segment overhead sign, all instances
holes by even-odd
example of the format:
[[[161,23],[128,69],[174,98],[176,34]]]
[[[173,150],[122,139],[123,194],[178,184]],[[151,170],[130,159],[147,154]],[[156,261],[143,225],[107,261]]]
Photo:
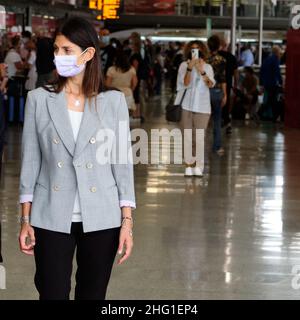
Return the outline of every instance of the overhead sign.
[[[90,9],[102,11],[102,15],[99,15],[98,19],[104,20],[111,19],[119,19],[120,0],[89,0],[89,7]]]
[[[126,13],[135,14],[141,14],[162,15],[174,15],[175,13],[175,8],[176,0],[145,0],[141,1],[131,0],[126,0],[125,3],[125,11]]]

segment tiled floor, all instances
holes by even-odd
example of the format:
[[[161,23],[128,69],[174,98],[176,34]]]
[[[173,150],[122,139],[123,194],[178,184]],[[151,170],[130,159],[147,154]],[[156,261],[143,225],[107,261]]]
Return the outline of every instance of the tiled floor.
[[[223,137],[226,153],[223,157],[212,155],[208,149],[206,173],[203,179],[195,178],[184,178],[182,165],[138,165],[135,169],[138,208],[135,212],[135,244],[133,256],[125,265],[114,267],[108,293],[108,299],[299,299],[300,291],[293,288],[292,281],[296,284],[300,283],[293,273],[293,267],[300,264],[300,131],[276,128],[270,122],[257,127],[250,124],[237,123],[231,137]],[[6,151],[4,173],[0,191],[0,207],[2,214],[2,248],[7,275],[7,290],[0,290],[0,299],[36,299],[37,295],[33,283],[34,266],[33,259],[20,253],[18,249],[18,185],[20,128],[13,127],[9,131],[8,147]],[[166,127],[161,111],[166,99],[155,99],[148,104],[145,129]],[[208,148],[210,143],[210,131],[208,137]]]

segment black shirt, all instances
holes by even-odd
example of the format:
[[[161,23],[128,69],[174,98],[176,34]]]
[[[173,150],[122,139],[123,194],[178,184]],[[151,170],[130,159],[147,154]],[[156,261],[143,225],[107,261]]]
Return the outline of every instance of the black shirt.
[[[238,68],[238,64],[237,59],[234,55],[227,51],[219,51],[219,53],[226,61],[226,82],[228,87],[231,88],[232,86],[232,80],[235,72]]]
[[[225,58],[218,53],[214,54],[212,54],[208,59],[208,65],[209,63],[212,67],[214,71],[214,75],[216,83],[216,87],[220,87],[221,84],[226,83],[226,62]]]
[[[113,66],[117,51],[117,50],[114,46],[110,45],[108,45],[103,49],[103,53],[101,53],[101,59],[103,60],[104,64],[104,74],[106,74],[108,70],[111,66]]]
[[[143,59],[141,54],[139,53],[133,53],[131,57],[130,58],[130,63],[132,64],[134,60],[138,61],[138,65],[137,74],[138,80],[145,80],[148,78],[149,74],[149,66],[146,54],[144,59]]]

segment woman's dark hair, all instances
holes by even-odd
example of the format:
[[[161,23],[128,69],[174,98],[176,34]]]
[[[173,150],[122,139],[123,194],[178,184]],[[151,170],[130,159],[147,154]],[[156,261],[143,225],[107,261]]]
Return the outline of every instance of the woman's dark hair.
[[[15,48],[19,46],[20,44],[20,37],[18,36],[14,36],[11,41],[11,44],[13,48]]]
[[[215,52],[219,51],[221,45],[221,41],[219,36],[218,35],[214,35],[210,37],[207,42],[209,49],[212,53]]]
[[[77,45],[84,51],[86,49],[90,47],[94,47],[96,51],[94,56],[91,60],[86,63],[86,67],[83,81],[82,86],[82,90],[85,96],[89,98],[94,97],[100,93],[105,90],[104,82],[102,72],[101,64],[99,40],[98,35],[92,24],[86,20],[80,17],[71,17],[62,23],[57,29],[55,33],[55,37],[61,35],[65,36],[68,40]],[[52,83],[53,89],[56,93],[61,92],[66,83],[67,78],[58,75],[56,80]]]
[[[201,41],[195,40],[187,43],[184,50],[185,59],[187,59],[187,60],[192,58],[191,51],[191,49],[193,45],[197,45],[198,46],[201,53],[202,58],[206,61],[208,55],[208,51],[206,45]]]
[[[130,70],[131,66],[128,56],[124,51],[120,50],[117,51],[115,59],[114,64],[117,70],[119,70],[124,73]]]

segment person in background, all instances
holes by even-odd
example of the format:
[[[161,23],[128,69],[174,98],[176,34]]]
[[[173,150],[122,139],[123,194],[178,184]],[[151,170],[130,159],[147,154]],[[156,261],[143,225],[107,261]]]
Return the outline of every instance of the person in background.
[[[3,97],[6,92],[6,88],[8,80],[7,71],[7,65],[3,63],[0,63],[0,183],[1,185],[2,177],[2,170],[3,154],[5,142],[6,126],[6,121],[4,101],[4,97]],[[0,212],[0,263],[3,263],[2,250],[2,245],[1,247],[2,239],[2,228],[1,224],[2,218],[2,212]]]
[[[229,46],[225,39],[221,37],[221,48],[218,53],[226,60],[226,73],[227,95],[227,100],[226,104],[222,110],[222,115],[227,134],[232,134],[231,111],[232,103],[230,97],[231,97],[232,87],[237,88],[239,79],[238,67],[238,63],[237,59],[234,55],[229,52]]]
[[[272,54],[264,61],[261,68],[260,77],[261,83],[267,95],[267,99],[265,107],[268,110],[272,110],[273,121],[276,121],[281,112],[280,108],[278,108],[277,97],[281,90],[282,83],[281,69],[280,71],[281,50],[279,46],[273,46],[272,50]]]
[[[187,44],[185,52],[186,61],[182,62],[179,68],[177,82],[177,95],[174,104],[177,105],[182,101],[181,105],[182,109],[182,115],[180,125],[185,144],[184,145],[185,176],[203,176],[205,160],[204,154],[205,132],[209,122],[211,111],[210,93],[208,88],[212,88],[215,84],[213,68],[206,62],[208,51],[206,45],[200,41],[192,41]],[[197,50],[197,57],[192,55],[192,50]],[[191,135],[186,130],[192,130]]]
[[[28,60],[27,61],[29,69],[28,75],[27,76],[27,80],[25,83],[25,89],[28,91],[32,90],[36,88],[37,77],[36,64],[36,48],[35,43],[31,40],[29,40],[26,44],[26,49],[28,50],[29,54]]]
[[[0,180],[1,178],[3,153],[5,141],[6,125],[5,107],[4,102],[4,97],[3,97],[6,92],[7,88],[8,78],[7,69],[7,65],[3,63],[0,63]]]
[[[8,68],[8,83],[7,94],[9,98],[9,108],[10,110],[9,115],[10,121],[17,121],[18,117],[20,113],[21,103],[21,96],[25,78],[27,72],[25,71],[28,69],[28,65],[24,60],[23,62],[20,53],[20,48],[21,44],[20,39],[17,35],[11,40],[12,46],[8,52],[6,56],[4,61]],[[12,110],[12,116],[10,113]]]
[[[38,76],[36,84],[36,87],[41,87],[47,84],[53,80],[54,76],[55,66],[53,60],[54,60],[53,49],[53,40],[46,36],[45,30],[41,29],[37,32],[36,53],[36,69]]]
[[[144,47],[146,60],[148,65],[148,76],[146,80],[147,95],[149,99],[149,97],[153,97],[155,94],[155,83],[156,79],[155,78],[155,72],[154,67],[155,69],[155,60],[157,47],[162,47],[159,45],[153,45],[152,41],[148,38],[146,38],[144,42]],[[164,58],[161,53],[162,49],[161,49],[160,53],[161,65],[164,65]]]
[[[123,50],[124,52],[128,57],[129,58],[131,54],[130,42],[129,39],[125,39],[123,42]]]
[[[32,36],[31,32],[27,31],[23,31],[21,35],[21,40],[20,55],[23,61],[27,61],[29,56],[29,51],[26,46],[27,42],[31,40]]]
[[[258,124],[259,120],[257,113],[257,109],[258,97],[259,94],[258,89],[259,82],[257,77],[255,76],[253,68],[249,67],[245,67],[244,69],[245,75],[241,85],[241,90],[244,95],[244,106],[251,119],[257,122]]]
[[[227,101],[227,96],[226,73],[226,61],[219,53],[221,46],[221,42],[219,36],[213,34],[208,40],[208,45],[210,52],[210,56],[207,62],[213,67],[216,83],[216,85],[210,91],[211,95],[212,113],[213,122],[214,126],[213,133],[213,151],[219,155],[224,155],[224,149],[222,146],[222,108],[226,105]]]
[[[154,91],[156,95],[161,95],[161,89],[163,76],[164,64],[164,59],[162,55],[161,54],[161,48],[162,47],[158,46],[156,48],[156,54],[154,60],[154,66],[153,66],[155,82],[154,80]]]
[[[254,57],[253,53],[251,49],[251,45],[248,43],[247,43],[242,50],[241,56],[241,60],[240,62],[241,66],[245,66],[243,67],[249,66],[253,66],[254,62]]]
[[[184,60],[184,43],[178,42],[175,43],[175,48],[176,52],[171,63],[170,75],[171,83],[171,90],[173,94],[176,90],[177,82],[177,76],[179,68],[181,64]]]
[[[121,43],[115,38],[110,38],[109,40],[109,44],[102,49],[101,56],[102,61],[103,59],[104,71],[103,69],[105,75],[106,74],[108,70],[113,64],[114,63],[117,52],[121,47]]]
[[[130,43],[132,50],[131,56],[130,58],[130,62],[136,70],[138,81],[138,85],[134,91],[134,95],[135,101],[137,108],[133,116],[134,119],[142,123],[145,121],[144,114],[144,110],[147,91],[147,80],[149,76],[150,67],[150,63],[148,55],[142,42],[139,33],[133,32],[130,38]]]
[[[134,91],[137,85],[138,81],[135,68],[131,65],[128,57],[125,52],[119,50],[116,55],[114,65],[109,68],[106,75],[106,83],[107,87],[116,88],[120,90],[124,93],[129,111],[134,112],[136,109],[136,107],[133,95],[133,91]]]
[[[16,36],[12,38],[11,43],[11,47],[6,56],[4,62],[7,64],[8,68],[9,87],[12,86],[13,78],[15,76],[19,73],[23,71],[26,67],[25,62],[24,64],[20,55],[21,39],[17,36]],[[10,87],[9,90],[10,92]]]
[[[282,55],[280,63],[280,65],[286,65],[287,55],[287,44],[286,40],[283,40],[282,49]]]

